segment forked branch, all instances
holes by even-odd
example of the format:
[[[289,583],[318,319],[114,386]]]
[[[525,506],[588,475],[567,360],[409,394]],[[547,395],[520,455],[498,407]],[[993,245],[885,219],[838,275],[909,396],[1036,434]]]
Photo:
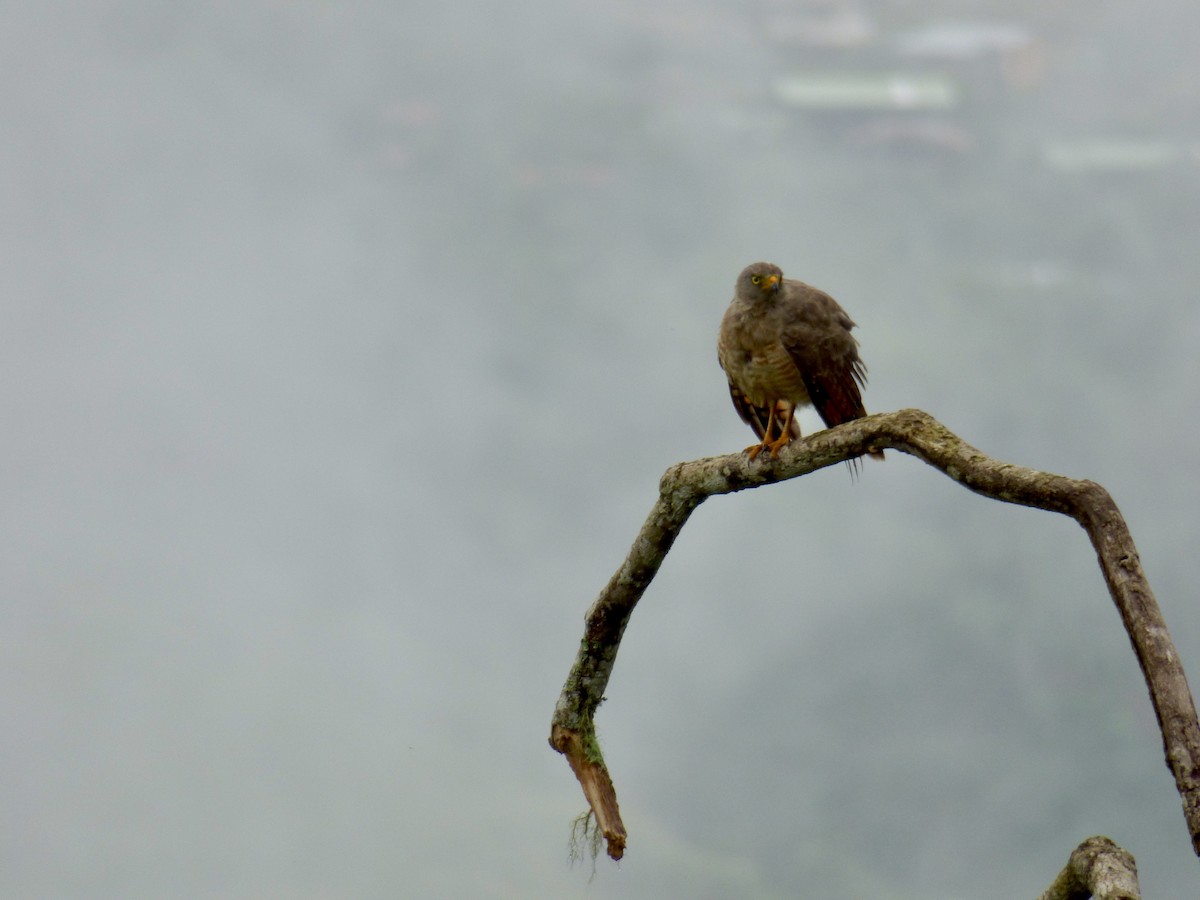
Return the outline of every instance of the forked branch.
[[[595,737],[594,716],[612,672],[623,632],[633,611],[693,510],[709,497],[794,478],[859,456],[871,449],[894,449],[917,457],[973,491],[996,500],[1062,513],[1080,522],[1090,538],[1107,585],[1142,669],[1161,731],[1167,766],[1174,775],[1194,849],[1200,856],[1200,729],[1185,673],[1139,561],[1137,550],[1117,506],[1102,486],[1000,462],[971,447],[926,413],[913,409],[866,417],[813,435],[786,448],[777,459],[762,458],[751,463],[742,452],[676,464],[663,473],[659,497],[625,559],[586,614],[584,637],[553,714],[550,744],[567,758],[580,783],[613,859],[621,859],[627,841],[614,789]]]

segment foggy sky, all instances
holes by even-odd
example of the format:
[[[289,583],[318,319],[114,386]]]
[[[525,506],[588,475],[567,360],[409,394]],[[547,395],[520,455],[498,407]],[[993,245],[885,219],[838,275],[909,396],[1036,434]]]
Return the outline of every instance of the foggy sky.
[[[1102,483],[1120,504],[1186,667],[1200,667],[1196,344],[1200,165],[1193,5],[1163,0],[1136,6],[1005,4],[964,22],[945,4],[848,4],[844,44],[817,40],[840,8],[827,4],[147,3],[17,4],[0,33],[3,223],[0,635],[1,894],[16,897],[940,898],[1037,896],[1084,837],[1105,833],[1136,855],[1145,896],[1192,896],[1197,870],[1145,687],[1082,530],[1063,518],[982,500],[899,452],[852,483],[842,468],[704,504],[689,523],[630,624],[597,726],[631,837],[625,861],[571,867],[566,842],[585,801],[565,762],[546,746],[550,717],[590,603],[625,554],[668,464],[745,447],[752,437],[731,407],[715,353],[715,331],[739,269],[760,258],[833,293],[858,323],[872,412],[919,406],[993,457]],[[948,79],[960,99],[948,110],[802,110],[783,104],[780,78],[900,72]],[[996,24],[1027,38],[1021,50],[910,53],[948,20],[976,36]]]

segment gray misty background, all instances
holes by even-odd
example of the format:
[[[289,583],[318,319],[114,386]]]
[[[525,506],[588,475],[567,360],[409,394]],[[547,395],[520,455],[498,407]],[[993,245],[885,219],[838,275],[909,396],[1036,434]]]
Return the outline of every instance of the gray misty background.
[[[118,2],[5,4],[0,40],[3,201],[0,684],[1,894],[8,897],[417,898],[1004,898],[1036,896],[1083,837],[1104,832],[1137,854],[1146,897],[1195,897],[1200,880],[1143,682],[1081,529],[1064,518],[984,501],[898,452],[853,483],[841,466],[777,487],[712,500],[695,514],[631,623],[598,723],[631,837],[624,862],[569,865],[568,830],[585,802],[565,762],[546,746],[551,711],[581,634],[583,612],[626,552],[668,464],[745,447],[753,437],[733,412],[715,359],[714,334],[739,269],[760,258],[832,292],[859,322],[872,411],[922,407],[992,456],[1105,484],[1122,507],[1193,681],[1200,676],[1197,304],[1200,171],[1200,9],[1192,2],[570,2]]]

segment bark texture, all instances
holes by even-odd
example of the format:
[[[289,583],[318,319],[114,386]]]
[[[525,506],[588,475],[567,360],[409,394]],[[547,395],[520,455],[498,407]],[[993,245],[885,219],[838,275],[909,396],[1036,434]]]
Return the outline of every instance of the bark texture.
[[[1072,853],[1066,866],[1051,885],[1037,900],[1140,900],[1140,893],[1134,857],[1106,836],[1095,836],[1084,841]]]
[[[693,510],[709,497],[794,478],[886,447],[915,456],[976,493],[1005,502],[1057,512],[1072,517],[1085,529],[1146,681],[1162,736],[1167,766],[1173,773],[1195,853],[1200,854],[1200,728],[1184,670],[1141,566],[1138,554],[1120,511],[1103,486],[1087,480],[1076,480],[994,460],[962,440],[926,413],[911,409],[865,417],[816,434],[789,446],[774,460],[765,455],[752,462],[743,452],[680,463],[669,468],[661,479],[659,496],[624,561],[586,613],[583,640],[554,710],[550,745],[565,755],[579,780],[613,859],[621,859],[627,842],[614,787],[596,741],[594,715],[605,691],[628,619]]]

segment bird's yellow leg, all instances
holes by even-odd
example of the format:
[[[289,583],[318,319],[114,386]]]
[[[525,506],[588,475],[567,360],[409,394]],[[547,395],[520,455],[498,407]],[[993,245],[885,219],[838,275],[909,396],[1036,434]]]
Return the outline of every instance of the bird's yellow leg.
[[[795,405],[790,403],[785,419],[784,419],[780,437],[776,440],[769,443],[764,443],[764,446],[771,451],[772,458],[777,458],[780,449],[791,441],[791,428],[795,413]]]
[[[757,458],[761,451],[769,446],[768,442],[770,437],[772,424],[776,421],[776,405],[772,404],[770,410],[768,420],[760,443],[747,447],[745,451],[748,455],[749,460],[753,461]]]

